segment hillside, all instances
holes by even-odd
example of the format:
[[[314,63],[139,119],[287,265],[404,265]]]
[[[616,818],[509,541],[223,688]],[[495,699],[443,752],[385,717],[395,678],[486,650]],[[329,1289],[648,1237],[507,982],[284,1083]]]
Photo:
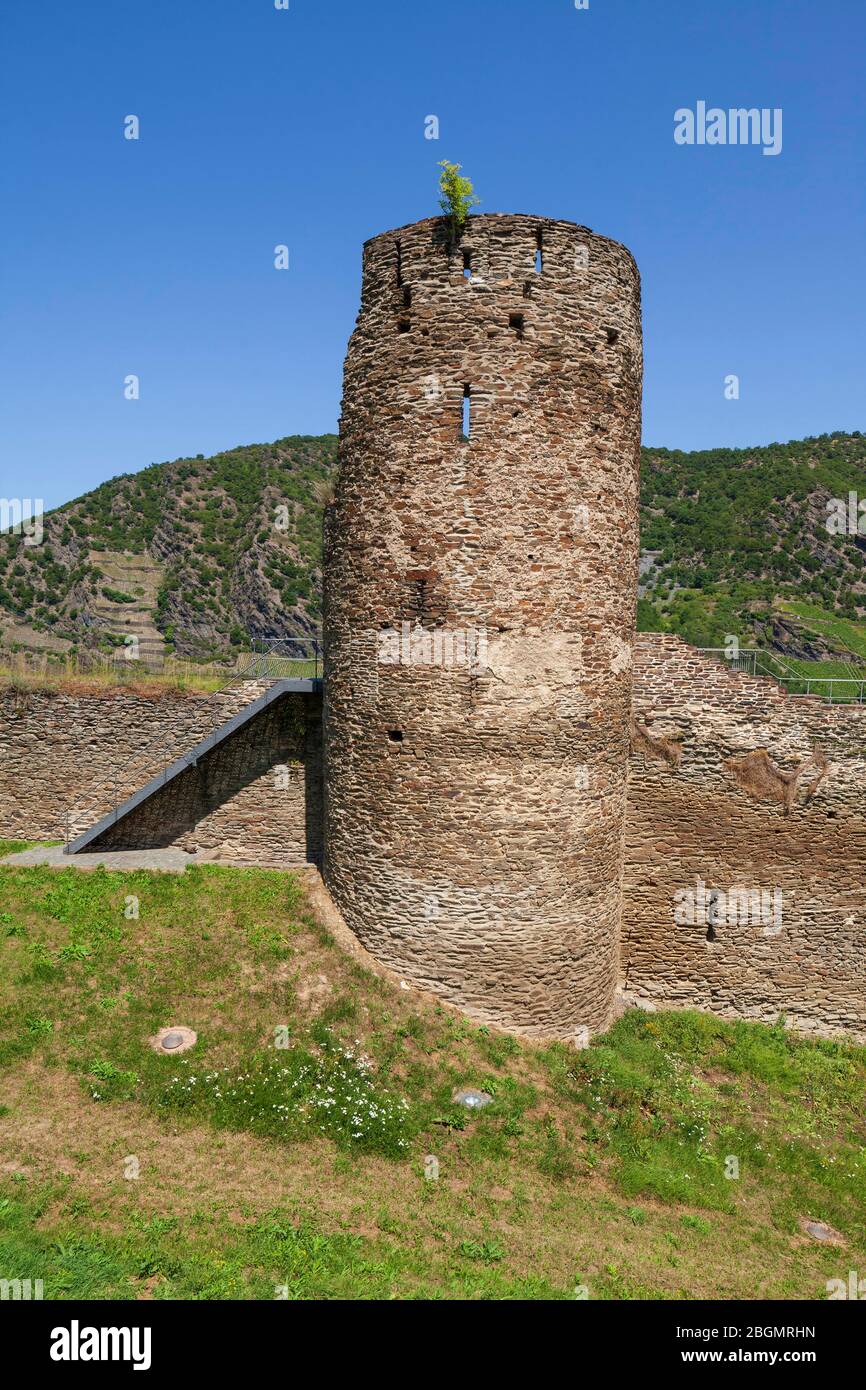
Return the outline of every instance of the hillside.
[[[255,637],[311,630],[320,620],[321,493],[336,465],[337,438],[291,436],[271,444],[242,447],[209,458],[179,459],[114,479],[45,517],[45,543],[28,549],[15,536],[0,537],[0,646],[61,654],[88,648],[110,651],[135,632],[144,656],[157,661],[167,652],[197,660],[228,658]],[[866,494],[866,437],[859,433],[831,435],[752,449],[689,452],[644,448],[641,497],[642,566],[639,626],[644,630],[673,630],[700,647],[721,645],[729,633],[792,658],[851,660],[866,632],[858,624],[866,615],[866,536],[828,535],[826,500]]]
[[[196,659],[223,657],[249,644],[249,636],[313,630],[320,620],[321,506],[316,494],[332,471],[336,457],[336,436],[296,437],[227,451],[210,458],[179,459],[115,478],[45,517],[43,544],[27,548],[15,535],[0,539],[0,623],[4,644],[54,652],[122,646],[128,631],[139,635],[143,655],[161,655],[160,649]]]
[[[814,658],[851,653],[850,643],[839,643],[839,632],[827,634],[833,615],[855,623],[866,613],[866,535],[830,535],[826,527],[828,498],[845,499],[851,491],[866,499],[866,437],[859,433],[830,435],[751,449],[722,449],[688,453],[651,448],[643,449],[641,484],[642,597],[638,625],[644,630],[672,630],[698,646],[722,645],[727,634],[792,657]],[[810,610],[819,620],[804,627],[802,615]]]

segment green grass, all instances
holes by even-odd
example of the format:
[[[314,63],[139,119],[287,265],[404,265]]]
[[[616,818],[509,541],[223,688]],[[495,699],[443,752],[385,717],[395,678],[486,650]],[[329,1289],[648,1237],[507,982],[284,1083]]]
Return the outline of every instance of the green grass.
[[[69,1184],[58,1183],[30,1191],[22,1183],[12,1196],[0,1200],[0,1268],[41,1271],[28,1277],[43,1279],[45,1299],[79,1298],[133,1300],[149,1287],[154,1298],[190,1300],[255,1299],[371,1299],[405,1298],[562,1299],[572,1297],[572,1291],[549,1284],[540,1273],[510,1278],[498,1267],[504,1253],[496,1241],[462,1243],[449,1267],[431,1278],[430,1261],[386,1234],[366,1238],[346,1232],[323,1233],[311,1220],[298,1222],[296,1213],[272,1208],[239,1225],[200,1209],[183,1222],[171,1217],[139,1218],[121,1235],[101,1230],[98,1214],[87,1203],[71,1208]],[[65,1219],[46,1233],[40,1229],[47,1209],[65,1203]]]
[[[22,852],[34,848],[43,847],[47,848],[62,843],[61,841],[25,841],[0,839],[0,858],[13,853]]]
[[[326,1134],[342,1147],[400,1157],[409,1147],[408,1103],[376,1086],[369,1075],[369,1061],[326,1035],[317,1054],[299,1046],[256,1055],[242,1065],[211,1071],[196,1069],[183,1062],[161,1094],[162,1103],[171,1109],[203,1115],[219,1126],[266,1135],[283,1142],[320,1132]],[[119,1077],[134,1077],[134,1073],[119,1073]]]
[[[823,1298],[826,1280],[866,1262],[866,1049],[837,1042],[800,1041],[784,1028],[725,1022],[695,1013],[629,1013],[587,1050],[525,1044],[392,988],[342,953],[309,912],[297,880],[279,872],[202,866],[182,874],[0,868],[0,1163],[0,1277],[43,1278],[47,1297],[272,1298],[284,1287],[291,1298],[572,1298],[581,1284],[596,1298]],[[161,1028],[183,1023],[197,1030],[196,1048],[182,1057],[156,1054],[147,1041]],[[807,1242],[799,1228],[806,1217],[829,1221],[849,1242],[844,1252]],[[494,1103],[469,1113],[451,1098],[465,1084],[489,1091]],[[428,1155],[439,1164],[439,1178],[424,1177]],[[141,1169],[133,1181],[126,1172],[131,1157]]]
[[[866,624],[851,621],[829,612],[816,605],[801,601],[787,601],[780,604],[783,611],[789,611],[799,618],[804,628],[830,639],[841,648],[863,658],[863,668],[866,669]]]

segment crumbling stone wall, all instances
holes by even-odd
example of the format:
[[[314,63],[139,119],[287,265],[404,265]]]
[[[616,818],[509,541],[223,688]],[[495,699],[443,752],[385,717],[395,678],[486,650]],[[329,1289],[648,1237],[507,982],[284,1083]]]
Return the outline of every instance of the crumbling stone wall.
[[[338,489],[326,519],[325,604],[326,882],[350,926],[381,961],[481,1018],[541,1035],[604,1026],[616,985],[637,563],[637,496],[642,362],[638,273],[626,248],[570,223],[526,216],[473,216],[459,245],[451,244],[444,219],[431,219],[375,237],[364,248],[362,306],[346,359]],[[469,439],[460,438],[465,400],[471,415]]]
[[[790,697],[772,681],[731,671],[672,636],[645,633],[637,639],[634,696],[636,739],[630,767],[624,886],[622,982],[627,992],[660,1005],[704,1008],[723,1015],[772,1021],[783,1013],[792,1023],[822,1033],[844,1030],[866,1037],[866,707],[826,705],[814,697]],[[742,889],[778,895],[779,914],[742,913]],[[683,912],[683,894],[699,894],[704,884],[703,902],[694,913]],[[663,750],[673,745],[681,750],[673,764]],[[715,905],[708,900],[713,892],[725,895]]]
[[[227,862],[259,863],[277,867],[321,860],[321,702],[319,696],[288,693],[279,698],[93,841],[88,850],[131,850],[172,845]]]

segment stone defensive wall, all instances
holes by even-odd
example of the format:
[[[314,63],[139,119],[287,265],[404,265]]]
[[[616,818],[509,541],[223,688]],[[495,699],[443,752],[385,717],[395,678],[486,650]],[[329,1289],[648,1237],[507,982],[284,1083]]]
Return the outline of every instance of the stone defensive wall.
[[[630,762],[626,805],[622,935],[618,951],[619,983],[626,999],[657,1007],[698,1007],[725,1016],[773,1021],[781,1015],[812,1033],[866,1035],[866,707],[825,704],[813,697],[788,696],[771,681],[731,671],[672,636],[642,633],[636,640]],[[259,695],[262,683],[249,682],[215,695],[0,691],[0,839],[64,839],[63,810],[69,803],[89,812],[89,825],[110,809],[114,767],[126,768],[130,791],[159,771],[164,759],[190,747]],[[173,842],[226,860],[283,866],[316,859],[321,840],[320,696],[288,695],[126,819],[113,835],[115,847],[144,848]],[[518,904],[532,933],[535,904],[529,894]],[[518,822],[508,833],[520,853]]]
[[[732,671],[671,635],[643,634],[637,639],[634,690],[633,748],[629,777],[620,980],[627,994],[659,1006],[698,1007],[723,1015],[772,1022],[782,1013],[793,1025],[822,1034],[845,1030],[866,1039],[866,706],[826,704],[816,697],[788,695],[771,680]]]
[[[87,829],[262,694],[268,681],[245,681],[210,695],[162,688],[87,687],[34,690],[0,689],[0,839],[65,840]],[[321,801],[320,698],[287,694],[273,708],[167,786],[91,848],[149,848],[174,844],[222,858],[282,865],[318,860],[321,855]]]

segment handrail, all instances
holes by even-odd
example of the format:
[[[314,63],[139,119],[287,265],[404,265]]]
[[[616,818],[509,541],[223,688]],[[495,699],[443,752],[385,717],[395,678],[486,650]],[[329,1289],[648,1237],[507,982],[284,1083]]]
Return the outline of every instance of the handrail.
[[[120,795],[122,777],[124,787],[141,772],[154,766],[154,750],[161,745],[164,751],[158,765],[160,770],[165,770],[178,757],[187,737],[183,735],[180,735],[167,746],[162,738],[148,745],[145,754],[133,763],[119,763],[112,765],[109,774],[90,789],[87,795],[87,802],[69,803],[66,808],[63,828],[65,846],[81,832],[74,826],[77,819],[85,817],[89,820],[99,817],[99,796],[109,785],[114,789],[108,803],[116,808],[125,798]],[[208,694],[221,695],[240,683],[237,671],[232,679]],[[241,680],[250,678],[241,676]]]
[[[766,676],[791,695],[803,694],[827,703],[866,704],[866,675],[846,677],[834,677],[797,671],[787,665],[784,658],[760,649],[740,648],[734,657],[727,648],[696,648],[701,654],[722,658],[725,665],[734,670],[743,671],[747,674]],[[768,663],[781,667],[781,674]]]
[[[323,649],[321,632],[310,635],[287,636],[278,638],[252,638],[251,651],[247,657],[249,664],[248,673],[260,678],[282,678],[293,676],[318,680],[322,678]]]
[[[188,747],[175,759],[150,778],[144,786],[139,786],[121,802],[116,801],[115,806],[65,845],[64,853],[71,854],[79,852],[108,829],[117,823],[121,816],[141,804],[175,777],[198,764],[201,759],[275,700],[291,689],[302,688],[302,694],[313,690],[315,682],[308,680],[276,680],[266,683],[266,689],[192,747]]]

